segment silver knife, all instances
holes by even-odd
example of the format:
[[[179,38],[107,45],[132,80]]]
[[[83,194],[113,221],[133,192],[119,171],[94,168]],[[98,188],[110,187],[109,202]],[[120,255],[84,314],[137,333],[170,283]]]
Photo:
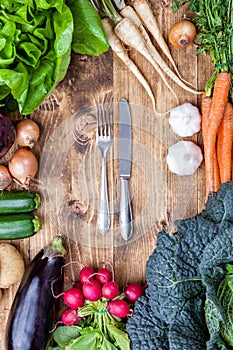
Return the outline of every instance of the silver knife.
[[[120,214],[119,212],[120,229],[121,235],[124,240],[127,241],[132,237],[133,230],[132,213],[130,196],[129,187],[129,182],[131,170],[132,150],[132,133],[131,120],[130,109],[128,103],[125,99],[120,99],[120,116],[119,139],[119,147],[120,169],[120,188],[121,186],[120,195]]]

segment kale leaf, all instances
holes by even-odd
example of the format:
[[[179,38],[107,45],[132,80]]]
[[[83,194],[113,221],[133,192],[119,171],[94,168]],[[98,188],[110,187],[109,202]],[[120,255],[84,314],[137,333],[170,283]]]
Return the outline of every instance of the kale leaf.
[[[130,338],[132,350],[153,349],[187,350],[191,349],[200,350],[224,350],[232,348],[233,340],[232,318],[233,312],[233,264],[233,224],[233,181],[222,185],[219,191],[209,197],[205,210],[194,217],[176,221],[177,232],[171,236],[165,229],[159,233],[155,249],[147,262],[146,275],[148,286],[145,296],[139,299],[135,307],[134,314],[127,324],[127,331]],[[162,341],[162,345],[157,341]]]

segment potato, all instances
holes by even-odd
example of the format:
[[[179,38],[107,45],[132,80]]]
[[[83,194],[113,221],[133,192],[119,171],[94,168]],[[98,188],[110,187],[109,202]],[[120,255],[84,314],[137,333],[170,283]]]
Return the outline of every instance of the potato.
[[[25,270],[24,261],[21,255],[16,248],[12,245],[8,243],[4,243],[0,244],[0,288],[8,288],[12,285],[20,281],[21,281],[22,278]]]

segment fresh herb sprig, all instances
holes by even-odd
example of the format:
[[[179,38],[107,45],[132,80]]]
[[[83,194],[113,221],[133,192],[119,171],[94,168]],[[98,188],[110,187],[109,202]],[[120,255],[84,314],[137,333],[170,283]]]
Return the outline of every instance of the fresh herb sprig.
[[[233,0],[200,0],[182,1],[174,0],[172,8],[176,12],[180,7],[181,5],[188,4],[188,8],[194,12],[195,16],[194,15],[193,20],[198,32],[195,42],[198,56],[200,53],[211,56],[214,67],[214,72],[207,83],[205,88],[207,96],[211,95],[213,86],[217,75],[222,71],[226,71],[233,75]]]

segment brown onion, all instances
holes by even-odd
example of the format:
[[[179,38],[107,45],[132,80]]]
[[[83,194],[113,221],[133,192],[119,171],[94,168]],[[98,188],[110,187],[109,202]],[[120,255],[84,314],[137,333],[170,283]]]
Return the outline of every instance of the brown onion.
[[[33,152],[29,150],[24,148],[20,148],[15,152],[8,164],[9,170],[13,178],[19,182],[23,187],[27,188],[29,185],[30,180],[34,178],[38,170],[38,163],[37,159],[33,153]]]
[[[12,177],[9,172],[7,167],[3,165],[0,165],[0,189],[1,191],[9,187],[12,181]]]
[[[30,119],[23,119],[17,124],[16,129],[16,141],[19,146],[32,148],[38,140],[39,136],[40,136],[40,132],[38,124],[34,121]]]
[[[169,42],[175,47],[178,48],[183,48],[191,44],[194,40],[196,36],[196,29],[193,23],[187,19],[183,19],[175,23],[171,28],[168,35]]]

